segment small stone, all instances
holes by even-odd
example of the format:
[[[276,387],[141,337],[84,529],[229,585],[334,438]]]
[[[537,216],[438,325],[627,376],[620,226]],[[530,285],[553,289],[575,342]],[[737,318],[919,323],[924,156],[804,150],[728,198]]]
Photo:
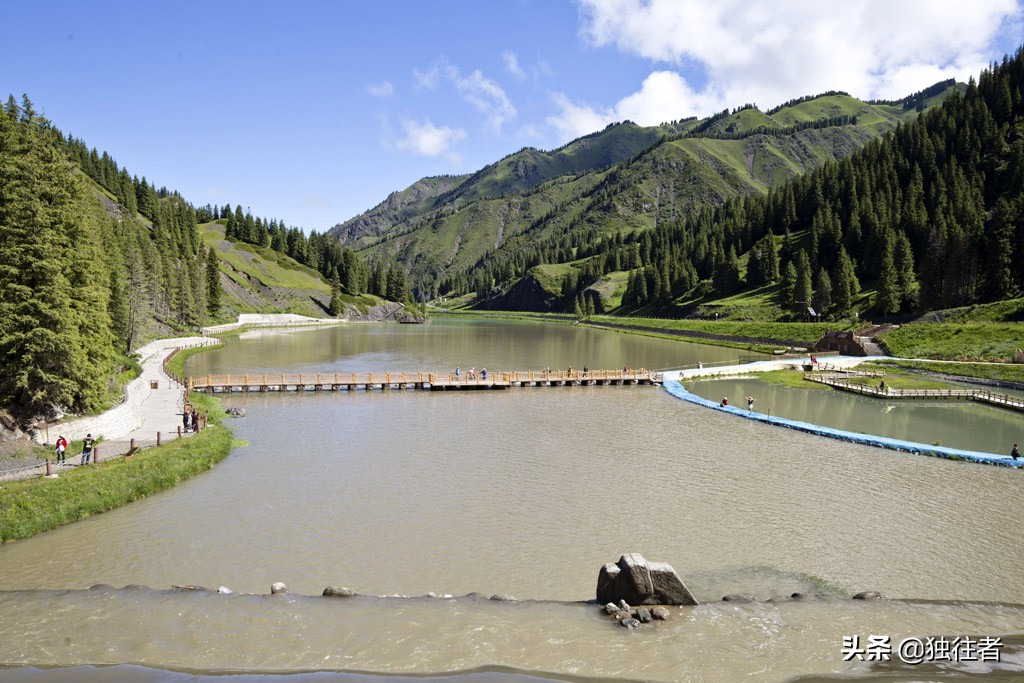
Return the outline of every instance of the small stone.
[[[337,597],[346,598],[355,596],[358,594],[353,590],[346,587],[334,587],[330,586],[325,588],[322,595],[329,597]]]
[[[669,610],[664,607],[659,606],[652,609],[651,613],[653,618],[657,620],[667,620],[670,618],[670,614]]]
[[[286,585],[282,582],[274,582],[271,587],[271,595],[278,594],[287,592]]]
[[[232,594],[233,592],[231,589],[225,586],[221,586],[216,590],[220,594]]]
[[[884,599],[884,596],[880,593],[876,591],[863,591],[853,596],[853,600],[879,600]]]
[[[622,598],[619,602],[619,608],[624,611],[631,612],[632,610],[631,606],[623,599]]]
[[[495,594],[490,597],[490,600],[494,601],[507,602],[514,602],[518,599],[511,595],[507,594]]]
[[[432,591],[427,593],[425,597],[432,598],[437,598],[438,594]]]
[[[723,597],[722,600],[729,602],[748,603],[757,602],[752,596],[745,594],[730,594]]]
[[[637,619],[642,623],[649,623],[652,621],[652,617],[651,613],[647,609],[643,607],[639,607],[637,610]]]
[[[613,603],[609,602],[604,606],[604,610],[606,614],[611,615],[619,611],[619,607]]]
[[[623,620],[619,622],[621,626],[630,629],[635,629],[640,627],[641,623],[640,621],[634,618],[629,618]]]
[[[616,612],[612,615],[614,620],[621,621],[632,618],[632,614],[630,612],[621,610]]]

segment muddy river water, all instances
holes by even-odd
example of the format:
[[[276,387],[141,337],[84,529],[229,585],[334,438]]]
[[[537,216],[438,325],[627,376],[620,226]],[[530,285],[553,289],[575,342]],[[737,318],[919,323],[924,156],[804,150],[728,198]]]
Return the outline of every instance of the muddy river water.
[[[0,549],[0,665],[0,680],[196,680],[188,676],[270,674],[291,680],[358,680],[401,674],[452,678],[463,681],[604,678],[680,681],[774,680],[836,674],[891,681],[928,672],[928,681],[966,672],[1011,680],[1024,674],[1020,635],[1024,632],[1024,480],[1021,471],[898,454],[763,425],[680,401],[658,387],[626,386],[459,392],[392,391],[230,395],[223,403],[246,408],[247,416],[229,423],[242,445],[214,469],[162,494]],[[423,326],[371,325],[250,333],[190,360],[189,373],[414,371],[464,369],[662,368],[735,359],[734,350],[552,324],[443,318]],[[671,620],[631,632],[611,624],[592,605],[598,569],[629,551],[672,564],[703,605],[672,610]],[[844,660],[843,638],[882,634],[890,638],[967,635],[1002,637],[1001,661],[926,669]],[[815,601],[739,604],[717,602],[727,593],[747,593],[762,600],[795,592],[824,596]],[[325,586],[348,586],[362,595],[347,600],[317,597]],[[232,594],[171,591],[175,583],[231,588]],[[864,604],[849,597],[869,588],[894,599]],[[274,581],[286,582],[290,594],[267,596]],[[485,597],[511,593],[521,601],[501,604]]]

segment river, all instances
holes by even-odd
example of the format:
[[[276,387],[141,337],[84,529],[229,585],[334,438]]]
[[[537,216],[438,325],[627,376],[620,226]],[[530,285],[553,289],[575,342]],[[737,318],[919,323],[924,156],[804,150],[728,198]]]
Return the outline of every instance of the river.
[[[343,671],[437,675],[483,669],[460,680],[524,680],[534,675],[660,680],[781,680],[802,674],[855,673],[876,679],[893,673],[841,660],[842,637],[972,634],[1005,637],[1004,663],[1020,676],[1020,642],[1009,635],[1024,633],[1020,471],[891,453],[755,423],[677,400],[657,387],[616,386],[461,392],[380,391],[231,395],[223,402],[247,408],[247,416],[230,423],[243,445],[209,473],[129,506],[0,549],[0,663],[32,666],[0,671],[16,680],[60,680],[61,675],[157,676],[148,680],[179,680],[176,673]],[[351,325],[325,329],[255,331],[189,360],[189,373],[424,371],[463,369],[663,368],[736,359],[735,350],[555,324],[445,318],[424,326]],[[612,625],[582,601],[593,599],[598,569],[627,551],[672,564],[704,606],[674,609],[671,620],[633,632]],[[763,599],[799,592],[824,596],[813,602],[734,604],[716,601],[738,591]],[[315,597],[327,586],[348,586],[364,596],[345,600]],[[169,591],[175,583],[229,587],[234,594]],[[860,604],[848,597],[868,588],[899,600]],[[123,663],[155,669],[91,669],[92,665]],[[266,596],[273,581],[284,581],[291,594]],[[485,599],[496,592],[525,600],[503,604]],[[429,594],[479,597],[425,598]]]

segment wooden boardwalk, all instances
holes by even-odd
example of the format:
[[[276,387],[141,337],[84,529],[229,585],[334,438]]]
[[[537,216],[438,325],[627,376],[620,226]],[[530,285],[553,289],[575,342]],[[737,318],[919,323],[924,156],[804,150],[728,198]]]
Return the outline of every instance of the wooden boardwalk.
[[[472,379],[467,373],[441,372],[322,373],[252,373],[188,377],[189,390],[211,393],[308,391],[340,391],[410,389],[441,391],[448,390],[472,390],[505,389],[512,387],[545,387],[657,385],[663,382],[660,373],[643,370],[633,371],[602,370],[585,372],[575,371],[534,371],[488,372],[485,379],[481,371]]]
[[[812,373],[804,375],[804,379],[828,385],[838,389],[878,398],[893,399],[927,399],[972,400],[1024,413],[1024,398],[995,393],[984,389],[902,389],[882,388],[878,385],[874,385],[852,382],[845,376]]]

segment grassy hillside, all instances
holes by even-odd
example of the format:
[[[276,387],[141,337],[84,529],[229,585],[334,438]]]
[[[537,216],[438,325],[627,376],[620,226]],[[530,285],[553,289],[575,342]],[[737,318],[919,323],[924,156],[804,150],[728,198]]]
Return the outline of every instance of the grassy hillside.
[[[234,318],[240,313],[293,313],[315,317],[327,317],[332,288],[317,272],[274,250],[240,242],[232,242],[224,239],[225,226],[220,220],[198,226],[200,236],[206,248],[213,247],[220,261],[221,283],[224,294],[221,310],[223,318]],[[360,306],[374,305],[378,300],[372,296],[354,297],[343,296],[344,301]]]
[[[612,126],[549,152],[526,148],[480,170],[471,176],[423,180],[359,217],[333,228],[330,234],[370,258],[381,253],[408,265],[414,282],[435,283],[454,274],[469,272],[492,252],[514,253],[518,249],[582,233],[605,235],[651,229],[665,221],[672,222],[706,205],[716,205],[736,196],[765,193],[794,176],[803,174],[833,159],[845,157],[919,112],[896,103],[870,104],[844,94],[831,94],[794,103],[767,114],[751,107],[701,122],[692,120],[645,128],[629,122]],[[822,125],[823,120],[856,116],[856,125]],[[938,93],[931,102],[943,99]]]

